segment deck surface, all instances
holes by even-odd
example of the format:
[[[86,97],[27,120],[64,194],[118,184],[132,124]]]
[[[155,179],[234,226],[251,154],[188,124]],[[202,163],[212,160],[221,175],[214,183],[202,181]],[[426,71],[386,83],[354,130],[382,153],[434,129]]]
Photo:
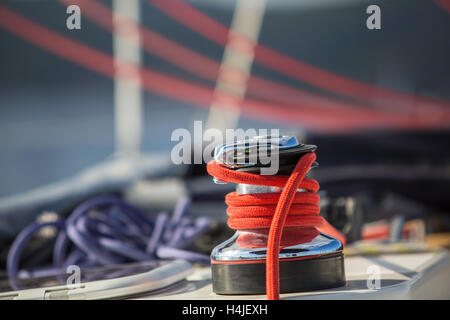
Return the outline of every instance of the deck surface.
[[[346,256],[345,263],[347,283],[344,287],[309,292],[282,294],[280,299],[450,299],[450,255],[445,251],[425,252],[394,254],[368,255],[354,255]],[[153,299],[202,300],[254,300],[265,299],[265,295],[217,295],[212,292],[210,267],[198,267],[195,271],[187,280],[159,292],[140,297],[137,299]],[[368,279],[371,286],[377,283],[371,279],[379,271],[380,289],[368,289]]]

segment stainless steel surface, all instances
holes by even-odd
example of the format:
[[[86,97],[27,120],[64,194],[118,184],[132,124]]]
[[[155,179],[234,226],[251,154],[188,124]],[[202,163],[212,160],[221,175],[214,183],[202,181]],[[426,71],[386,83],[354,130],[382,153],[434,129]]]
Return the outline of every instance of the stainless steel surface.
[[[240,194],[246,194],[267,193],[281,193],[283,189],[282,187],[261,186],[259,185],[241,184],[237,184],[236,188],[236,192]],[[299,188],[298,190],[297,188],[297,192],[306,192],[307,190]]]
[[[301,145],[295,137],[281,136],[258,136],[254,138],[223,145],[216,147],[214,157],[216,161],[225,165],[231,168],[256,165],[256,162],[252,162],[250,155],[255,154],[263,149],[270,150],[288,149]],[[240,230],[235,233],[233,237],[214,248],[211,254],[211,259],[218,261],[261,260],[266,259],[268,228],[264,230]],[[286,246],[281,250],[279,255],[280,259],[314,256],[339,252],[343,248],[342,244],[338,239],[322,233],[305,242],[305,236],[309,238],[312,231],[314,236],[317,231],[312,228],[297,228],[289,237],[289,244],[295,241],[290,239],[298,239],[298,243],[294,245]],[[283,188],[267,186],[244,184],[237,184],[236,188],[236,192],[240,194],[277,193],[281,193]],[[307,190],[301,189],[296,192],[308,192]],[[215,183],[223,183],[215,178]],[[240,242],[244,237],[246,240]]]
[[[215,148],[214,159],[218,162],[232,168],[237,168],[256,165],[256,159],[267,156],[269,151],[273,154],[279,151],[278,150],[291,148],[299,145],[298,140],[294,137],[280,135],[275,137],[271,136],[257,136],[250,139],[242,140],[235,143],[224,144]]]
[[[284,247],[279,254],[280,259],[313,256],[334,253],[343,250],[342,243],[337,239],[328,235],[321,233],[309,242],[301,243],[292,246]],[[252,232],[237,231],[234,236],[214,248],[211,254],[211,259],[217,261],[229,261],[252,260],[262,260],[266,259],[266,247],[256,248],[249,248],[241,246],[237,241],[239,236],[251,233]]]
[[[0,300],[91,300],[121,298],[128,296],[145,293],[164,288],[182,280],[194,272],[193,265],[185,260],[176,260],[150,271],[134,275],[102,280],[87,282],[82,282],[81,285],[71,284],[22,290],[6,292],[0,293]]]

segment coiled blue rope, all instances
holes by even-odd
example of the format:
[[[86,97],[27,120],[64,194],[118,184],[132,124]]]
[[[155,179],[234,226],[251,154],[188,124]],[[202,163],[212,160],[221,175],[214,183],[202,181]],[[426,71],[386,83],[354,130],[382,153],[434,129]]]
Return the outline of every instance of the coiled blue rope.
[[[209,256],[190,251],[186,249],[198,236],[208,229],[210,222],[209,218],[203,217],[193,219],[186,216],[189,199],[183,198],[178,201],[171,217],[165,213],[160,213],[155,218],[150,216],[116,196],[99,196],[86,201],[77,206],[67,219],[53,222],[34,222],[20,232],[14,241],[9,251],[7,259],[7,273],[10,278],[22,278],[64,273],[68,265],[77,265],[81,268],[105,265],[118,264],[133,261],[148,261],[156,259],[170,259],[174,258],[209,264]],[[53,265],[29,270],[19,270],[20,257],[29,240],[38,232],[45,227],[55,227],[58,231],[53,252]]]

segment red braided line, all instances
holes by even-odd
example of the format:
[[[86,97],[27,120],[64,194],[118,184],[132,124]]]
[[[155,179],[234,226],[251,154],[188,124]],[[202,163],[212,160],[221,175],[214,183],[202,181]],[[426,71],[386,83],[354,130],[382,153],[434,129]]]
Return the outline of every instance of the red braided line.
[[[316,158],[315,153],[309,153],[302,156],[290,176],[266,176],[250,173],[235,171],[214,161],[208,162],[207,169],[209,174],[224,182],[242,183],[256,185],[284,187],[281,194],[271,193],[265,193],[245,195],[240,195],[235,192],[229,193],[226,197],[226,202],[229,206],[227,210],[229,227],[237,230],[270,228],[267,245],[266,270],[266,292],[269,299],[279,299],[279,255],[281,238],[284,226],[291,226],[314,227],[326,230],[330,234],[337,237],[344,242],[345,238],[319,215],[320,209],[318,205],[320,198],[316,193],[319,189],[318,182],[305,176]],[[296,193],[299,188],[305,189],[310,192]]]

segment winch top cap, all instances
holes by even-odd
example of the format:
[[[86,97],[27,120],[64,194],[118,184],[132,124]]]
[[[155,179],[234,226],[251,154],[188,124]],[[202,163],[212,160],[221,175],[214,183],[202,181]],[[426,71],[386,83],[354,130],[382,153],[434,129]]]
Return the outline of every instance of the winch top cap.
[[[279,135],[275,136],[271,135],[264,135],[237,141],[233,143],[223,144],[215,148],[214,157],[215,161],[235,170],[254,167],[263,167],[268,165],[267,160],[275,156],[279,158],[281,164],[287,164],[296,163],[301,155],[309,152],[313,152],[318,148],[314,145],[308,145],[300,143],[295,136]],[[262,164],[261,159],[264,160]]]

